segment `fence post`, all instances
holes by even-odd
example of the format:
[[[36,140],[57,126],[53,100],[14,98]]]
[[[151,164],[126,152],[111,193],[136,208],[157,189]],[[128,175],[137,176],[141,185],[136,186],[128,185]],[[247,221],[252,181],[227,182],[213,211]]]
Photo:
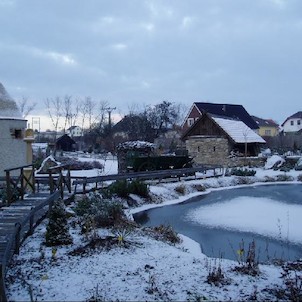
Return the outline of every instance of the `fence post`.
[[[52,175],[51,169],[48,169],[49,175],[49,183],[50,193],[53,193],[54,191],[54,183],[53,183],[54,181]]]
[[[32,166],[32,181],[33,189],[33,193],[36,193],[35,182],[35,168],[33,164]]]
[[[20,248],[20,241],[21,233],[20,235],[21,231],[21,224],[22,223],[19,222],[15,223],[15,225],[16,229],[17,227],[17,231],[15,235],[15,253],[18,254],[19,254]]]
[[[22,166],[20,170],[21,186],[20,190],[21,200],[25,199],[24,198],[24,190],[25,192],[24,185],[24,170]]]
[[[5,266],[6,266],[2,261],[0,269],[0,301],[5,302],[7,302],[7,299],[5,291],[5,284],[4,280],[5,276]]]
[[[28,234],[31,235],[33,234],[33,230],[34,218],[34,213],[33,211],[34,207],[32,207],[31,210],[29,224],[29,229]]]
[[[6,185],[7,201],[9,206],[12,200],[12,193],[10,179],[10,173],[7,169],[6,172]]]

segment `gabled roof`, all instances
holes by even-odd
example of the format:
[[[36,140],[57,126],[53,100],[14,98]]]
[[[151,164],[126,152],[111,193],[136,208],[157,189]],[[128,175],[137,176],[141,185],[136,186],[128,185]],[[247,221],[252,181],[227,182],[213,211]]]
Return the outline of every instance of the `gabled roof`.
[[[278,128],[279,125],[277,123],[270,119],[262,119],[258,117],[254,116],[252,116],[252,117],[259,127],[273,127]]]
[[[298,118],[302,119],[302,111],[299,111],[289,117],[283,122],[281,126],[285,126],[284,125],[288,120],[293,119],[300,119]]]
[[[0,118],[5,119],[21,119],[23,120],[21,113],[18,108],[16,103],[9,95],[2,84],[0,82]]]
[[[242,121],[221,117],[215,117],[213,116],[212,118],[224,131],[235,143],[266,143],[266,141],[249,127],[244,123]]]
[[[202,117],[195,122],[182,136],[182,140],[183,139],[193,132],[194,128],[198,127],[199,123],[202,123],[204,119],[208,118],[214,122],[233,142],[237,144],[246,143],[266,143],[266,141],[253,130],[249,127],[243,122],[237,119],[234,119],[223,116],[215,115],[207,113],[204,113]]]
[[[248,113],[242,105],[226,104],[207,103],[205,102],[197,102],[193,103],[195,104],[200,113],[206,112],[211,114],[228,117],[231,118],[240,120],[246,124],[249,128],[253,129],[257,129],[259,128],[257,124],[253,119]]]

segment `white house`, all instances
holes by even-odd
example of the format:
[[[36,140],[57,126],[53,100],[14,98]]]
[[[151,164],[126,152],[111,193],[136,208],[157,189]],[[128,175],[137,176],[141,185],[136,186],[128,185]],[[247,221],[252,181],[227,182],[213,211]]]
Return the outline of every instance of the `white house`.
[[[7,169],[25,165],[27,164],[27,144],[25,140],[24,142],[25,130],[27,125],[27,121],[22,117],[21,113],[18,108],[15,101],[9,96],[4,87],[0,82],[0,84],[0,152],[0,176],[4,176],[5,174],[4,170]]]
[[[67,134],[71,137],[81,137],[82,135],[82,131],[81,127],[77,126],[71,126],[71,127],[67,129],[66,134]]]
[[[296,113],[287,118],[282,124],[281,126],[284,133],[292,133],[300,131],[302,128],[302,111],[300,111]]]

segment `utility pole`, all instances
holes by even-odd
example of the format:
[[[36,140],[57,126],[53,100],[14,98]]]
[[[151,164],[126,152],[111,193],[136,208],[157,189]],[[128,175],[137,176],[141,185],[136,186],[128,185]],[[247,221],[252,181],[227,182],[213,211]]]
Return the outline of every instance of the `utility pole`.
[[[111,133],[111,114],[113,110],[116,110],[116,107],[108,107],[104,109],[107,110],[109,118],[109,129]]]

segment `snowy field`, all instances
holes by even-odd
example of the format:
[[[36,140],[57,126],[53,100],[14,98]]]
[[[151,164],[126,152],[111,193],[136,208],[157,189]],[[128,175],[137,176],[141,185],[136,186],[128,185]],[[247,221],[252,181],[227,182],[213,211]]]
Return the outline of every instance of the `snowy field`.
[[[9,300],[16,301],[87,301],[93,297],[103,301],[200,301],[204,299],[222,301],[228,300],[237,301],[256,299],[261,300],[277,300],[272,289],[280,289],[285,287],[281,274],[283,270],[280,266],[268,265],[259,265],[259,274],[255,276],[239,273],[235,268],[245,263],[207,257],[201,253],[199,245],[192,240],[181,235],[182,243],[175,245],[153,239],[138,228],[126,237],[126,245],[119,245],[108,249],[98,249],[84,255],[72,255],[73,250],[88,243],[88,238],[80,234],[79,226],[74,225],[70,227],[74,242],[72,246],[58,247],[54,258],[51,249],[43,245],[47,221],[46,219],[36,230],[34,234],[25,241],[18,256],[16,256],[8,273],[7,283]],[[213,226],[222,226],[226,228],[251,230],[257,233],[271,235],[273,231],[269,226],[273,224],[276,229],[276,219],[280,219],[286,226],[289,222],[291,240],[301,244],[301,210],[299,206],[286,205],[266,198],[254,200],[246,198],[236,198],[221,206],[209,205],[201,211],[193,211],[188,218],[196,222]],[[127,210],[128,215],[149,208],[178,203],[192,197],[227,188],[233,188],[238,183],[235,176],[229,177],[209,178],[171,183],[150,184],[150,190],[154,203],[148,204],[136,197],[141,206]],[[273,177],[285,173],[268,169],[257,169],[256,175],[250,178],[254,184],[261,183],[267,177]],[[112,174],[116,173],[117,165],[114,159],[99,160],[106,166],[103,171],[95,171],[90,173],[103,173]],[[207,278],[211,272],[217,272],[219,267],[223,275],[223,281],[217,285],[209,284]],[[111,229],[98,229],[98,236],[102,238],[114,234]],[[285,174],[293,176],[293,183],[298,183],[297,178],[302,172],[292,170]],[[185,195],[179,194],[175,188],[181,185],[185,187]],[[199,192],[196,188],[197,184],[209,188],[204,192]],[[219,214],[219,221],[213,218],[213,213]],[[80,160],[95,160],[95,158],[84,158]],[[253,219],[254,215],[260,216],[257,220]],[[87,171],[81,172],[88,176]]]

